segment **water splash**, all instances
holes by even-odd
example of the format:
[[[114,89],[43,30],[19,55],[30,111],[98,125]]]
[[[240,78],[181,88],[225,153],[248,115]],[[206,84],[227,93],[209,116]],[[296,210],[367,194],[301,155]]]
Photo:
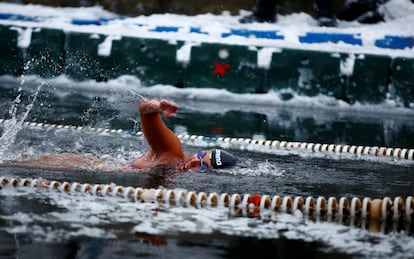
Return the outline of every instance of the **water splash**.
[[[81,121],[85,124],[83,125],[95,125],[95,127],[98,120],[102,104],[102,98],[99,96],[95,96],[93,101],[89,108],[87,108],[84,112],[83,116],[80,117]]]
[[[31,96],[32,98],[31,102],[25,108],[25,110],[21,116],[18,115],[18,109],[22,102],[22,87],[19,87],[17,96],[14,100],[12,105],[9,110],[9,114],[11,119],[7,120],[4,125],[2,134],[0,138],[0,163],[2,163],[6,160],[11,160],[15,158],[11,149],[16,139],[18,132],[23,128],[23,124],[32,109],[35,102],[41,89],[44,85],[44,83],[40,83],[37,89],[34,94]]]

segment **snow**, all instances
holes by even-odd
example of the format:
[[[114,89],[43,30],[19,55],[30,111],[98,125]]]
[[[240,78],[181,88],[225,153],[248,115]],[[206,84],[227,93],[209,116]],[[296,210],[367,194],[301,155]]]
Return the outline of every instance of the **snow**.
[[[119,40],[122,38],[118,35],[110,35],[105,38],[105,39],[102,43],[98,45],[98,55],[103,56],[110,56],[112,47],[112,41],[115,40]]]
[[[19,32],[18,45],[23,48],[30,46],[31,32],[40,28],[50,28],[61,29],[67,32],[87,32],[92,37],[101,39],[98,49],[98,55],[110,56],[113,41],[126,37],[133,37],[163,39],[171,43],[183,40],[183,44],[176,53],[177,62],[187,66],[191,59],[191,48],[205,42],[247,46],[251,50],[257,51],[257,67],[266,69],[270,66],[272,53],[279,52],[284,48],[292,48],[330,52],[332,56],[340,58],[344,52],[348,57],[340,62],[340,71],[342,75],[352,75],[355,61],[369,54],[414,58],[414,48],[401,49],[381,48],[375,45],[375,41],[389,35],[414,38],[414,32],[411,27],[414,22],[414,4],[409,0],[390,0],[382,9],[386,22],[370,25],[365,25],[354,22],[338,21],[338,28],[318,27],[316,20],[304,13],[296,13],[288,15],[278,15],[278,22],[274,24],[264,23],[240,24],[237,20],[250,12],[243,11],[237,16],[232,16],[225,11],[221,15],[207,14],[192,16],[173,14],[156,14],[148,16],[124,17],[111,13],[98,6],[85,8],[62,8],[37,5],[20,5],[8,3],[0,3],[0,14],[13,14],[17,17],[22,15],[32,19],[0,19],[0,24],[9,25]],[[363,110],[367,112],[399,114],[412,114],[412,109],[403,108],[393,99],[377,105],[366,105],[357,103],[350,105],[334,98],[321,95],[312,97],[300,96],[290,89],[274,90],[266,94],[234,94],[222,89],[197,89],[193,88],[179,89],[171,86],[159,85],[144,88],[137,78],[125,75],[105,83],[100,83],[99,89],[103,91],[122,89],[140,94],[193,99],[197,100],[202,96],[203,100],[210,101],[223,100],[242,103],[320,108],[354,110]],[[342,34],[352,36],[354,40],[361,40],[362,45],[352,44],[344,42],[301,43],[299,39],[309,33]],[[59,76],[48,83],[55,85],[70,85],[87,89],[86,94],[99,83],[92,81],[80,82],[74,85],[64,76]],[[303,70],[298,83],[305,88],[312,75],[309,71]],[[292,95],[291,99],[282,101],[281,96],[286,93]],[[73,21],[90,21],[90,25],[79,25]],[[219,54],[223,58],[230,53],[223,49]],[[257,32],[264,32],[265,38],[257,38]],[[41,83],[35,77],[31,79],[33,83]],[[241,36],[247,32],[247,36]],[[2,81],[7,80],[3,76]]]
[[[26,48],[30,46],[31,41],[31,37],[33,29],[32,28],[28,28],[24,29],[20,27],[11,27],[12,30],[16,30],[18,34],[17,45],[18,47],[22,48]]]
[[[349,56],[343,61],[341,61],[340,66],[340,71],[342,75],[350,76],[353,74],[353,70],[355,62],[355,55],[353,54],[349,54]]]
[[[316,21],[306,13],[296,13],[288,15],[278,15],[278,22],[274,24],[263,23],[239,24],[238,19],[247,13],[242,11],[239,16],[232,16],[225,12],[221,15],[205,14],[190,16],[174,14],[156,14],[148,16],[124,17],[105,11],[99,6],[84,8],[61,8],[36,5],[19,5],[7,3],[0,3],[0,13],[7,14],[23,15],[26,19],[6,19],[0,20],[0,24],[31,27],[37,28],[39,27],[59,29],[66,31],[72,31],[116,36],[164,39],[171,41],[184,41],[191,45],[203,42],[211,42],[235,45],[241,45],[277,48],[295,48],[320,51],[352,53],[361,53],[378,55],[414,57],[413,45],[401,50],[375,46],[376,40],[385,40],[386,36],[405,37],[409,39],[414,36],[411,26],[414,22],[414,4],[409,0],[392,0],[381,8],[387,22],[370,25],[365,25],[354,22],[338,21],[338,28],[318,27]],[[337,42],[301,43],[299,39],[305,36],[310,32],[337,36],[343,34],[356,40],[360,40],[363,44],[359,45],[346,43],[340,40]],[[184,56],[180,56],[184,62],[189,59]],[[261,65],[266,66],[266,62],[264,58]],[[104,49],[103,54],[108,54],[108,49]],[[258,36],[257,32],[265,33]],[[23,45],[27,46],[26,40]]]
[[[245,110],[252,110],[256,112],[265,112],[270,107],[285,107],[302,108],[328,111],[343,112],[354,112],[359,113],[362,111],[368,115],[390,115],[402,118],[410,117],[414,115],[414,110],[411,108],[406,108],[394,100],[388,99],[384,102],[379,104],[364,104],[357,102],[350,104],[332,97],[327,96],[322,94],[310,97],[297,94],[294,89],[271,90],[267,93],[261,94],[247,93],[243,94],[233,93],[224,89],[208,88],[178,88],[174,86],[158,84],[150,87],[143,86],[140,80],[134,76],[124,75],[106,82],[97,82],[94,80],[87,80],[75,83],[65,75],[61,75],[52,79],[48,79],[40,78],[34,75],[25,75],[25,88],[35,90],[39,84],[43,84],[47,87],[53,87],[56,91],[53,92],[59,96],[64,96],[74,90],[78,90],[81,94],[92,98],[98,94],[108,94],[109,96],[113,93],[122,94],[126,93],[132,98],[137,99],[139,95],[148,96],[156,96],[157,98],[178,99],[182,99],[227,104],[229,103],[243,105]],[[2,75],[0,79],[4,87],[9,87],[13,88],[20,83],[21,78],[17,78],[7,75]],[[229,111],[223,107],[219,109],[210,111],[216,113],[224,113]],[[293,97],[286,101],[280,96],[287,93]],[[363,56],[359,56],[355,58],[363,58]]]

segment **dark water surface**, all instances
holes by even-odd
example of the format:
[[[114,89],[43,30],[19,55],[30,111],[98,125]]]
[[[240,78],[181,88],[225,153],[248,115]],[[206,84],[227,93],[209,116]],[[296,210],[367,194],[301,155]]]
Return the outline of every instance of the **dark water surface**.
[[[286,257],[329,258],[406,256],[414,253],[413,226],[402,225],[382,228],[374,224],[372,232],[344,223],[307,221],[300,215],[274,215],[256,218],[240,217],[226,209],[202,209],[165,207],[155,204],[137,204],[112,197],[107,198],[58,193],[44,190],[2,188],[0,192],[0,256],[26,258],[35,254],[43,258],[111,258],[115,257],[174,258],[217,258]],[[300,196],[369,197],[376,198],[414,195],[413,164],[396,161],[372,161],[288,154],[280,155],[233,149],[242,162],[237,168],[207,173],[167,173],[163,172],[140,174],[81,170],[74,172],[47,171],[0,166],[0,176],[40,178],[71,182],[111,184],[150,188],[184,189],[198,192],[239,193]],[[238,100],[211,100],[208,90],[203,93],[207,98],[190,98],[184,95],[170,96],[167,88],[157,96],[172,98],[181,106],[176,118],[165,122],[177,133],[221,137],[259,138],[309,142],[413,148],[414,138],[414,121],[410,113],[376,112],[374,107],[363,107],[359,110],[354,109],[302,107],[251,103],[243,103],[243,96]],[[26,120],[36,122],[130,130],[140,130],[136,108],[139,98],[136,92],[127,89],[101,90],[98,83],[84,90],[74,89],[74,82],[50,84],[42,87]],[[111,134],[102,135],[88,131],[24,127],[13,135],[2,135],[2,141],[13,140],[0,159],[32,157],[47,153],[69,152],[86,153],[124,162],[146,151],[147,147],[143,140],[134,136]],[[3,119],[12,119],[11,108],[16,106],[18,118],[22,116],[37,91],[37,85],[29,82],[20,87],[21,98],[16,101],[20,85],[7,80],[0,84],[0,105]],[[193,153],[201,147],[183,145],[186,152]]]

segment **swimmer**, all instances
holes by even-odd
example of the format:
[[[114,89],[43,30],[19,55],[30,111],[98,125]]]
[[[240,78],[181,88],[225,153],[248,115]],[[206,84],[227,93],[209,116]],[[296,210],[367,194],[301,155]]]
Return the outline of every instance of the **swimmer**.
[[[181,143],[177,136],[166,126],[161,116],[163,114],[166,118],[170,118],[174,117],[179,106],[172,101],[142,98],[138,107],[140,115],[142,130],[151,149],[144,155],[133,160],[131,164],[120,168],[110,164],[106,163],[98,158],[88,155],[79,155],[70,153],[66,153],[47,155],[43,156],[38,159],[30,161],[20,161],[17,166],[32,168],[50,169],[55,168],[61,169],[82,168],[95,168],[103,170],[117,170],[130,171],[150,169],[157,169],[181,171],[206,171],[210,169],[218,169],[231,167],[237,164],[237,159],[230,153],[221,149],[201,150],[190,156],[186,155],[183,150]]]
[[[143,98],[140,103],[138,108],[140,113],[142,130],[151,149],[147,154],[134,160],[131,164],[131,168],[136,169],[158,168],[173,169],[180,171],[205,171],[212,168],[217,169],[230,167],[234,166],[237,162],[236,158],[228,152],[219,149],[209,150],[201,150],[191,156],[187,156],[182,149],[180,141],[176,135],[165,125],[161,117],[161,113],[167,118],[174,117],[179,106],[171,101],[163,100],[149,99]]]

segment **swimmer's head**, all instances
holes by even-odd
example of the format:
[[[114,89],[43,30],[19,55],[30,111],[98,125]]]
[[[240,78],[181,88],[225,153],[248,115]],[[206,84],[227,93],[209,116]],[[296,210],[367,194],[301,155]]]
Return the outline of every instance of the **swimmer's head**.
[[[182,168],[183,170],[194,171],[205,171],[209,169],[215,169],[228,168],[233,166],[237,164],[237,159],[233,155],[226,151],[219,149],[214,149],[212,150],[201,150],[189,158],[184,164]]]
[[[226,151],[219,149],[215,149],[210,151],[209,150],[210,154],[211,167],[215,169],[225,168],[232,167],[237,164],[237,160],[233,155]]]

